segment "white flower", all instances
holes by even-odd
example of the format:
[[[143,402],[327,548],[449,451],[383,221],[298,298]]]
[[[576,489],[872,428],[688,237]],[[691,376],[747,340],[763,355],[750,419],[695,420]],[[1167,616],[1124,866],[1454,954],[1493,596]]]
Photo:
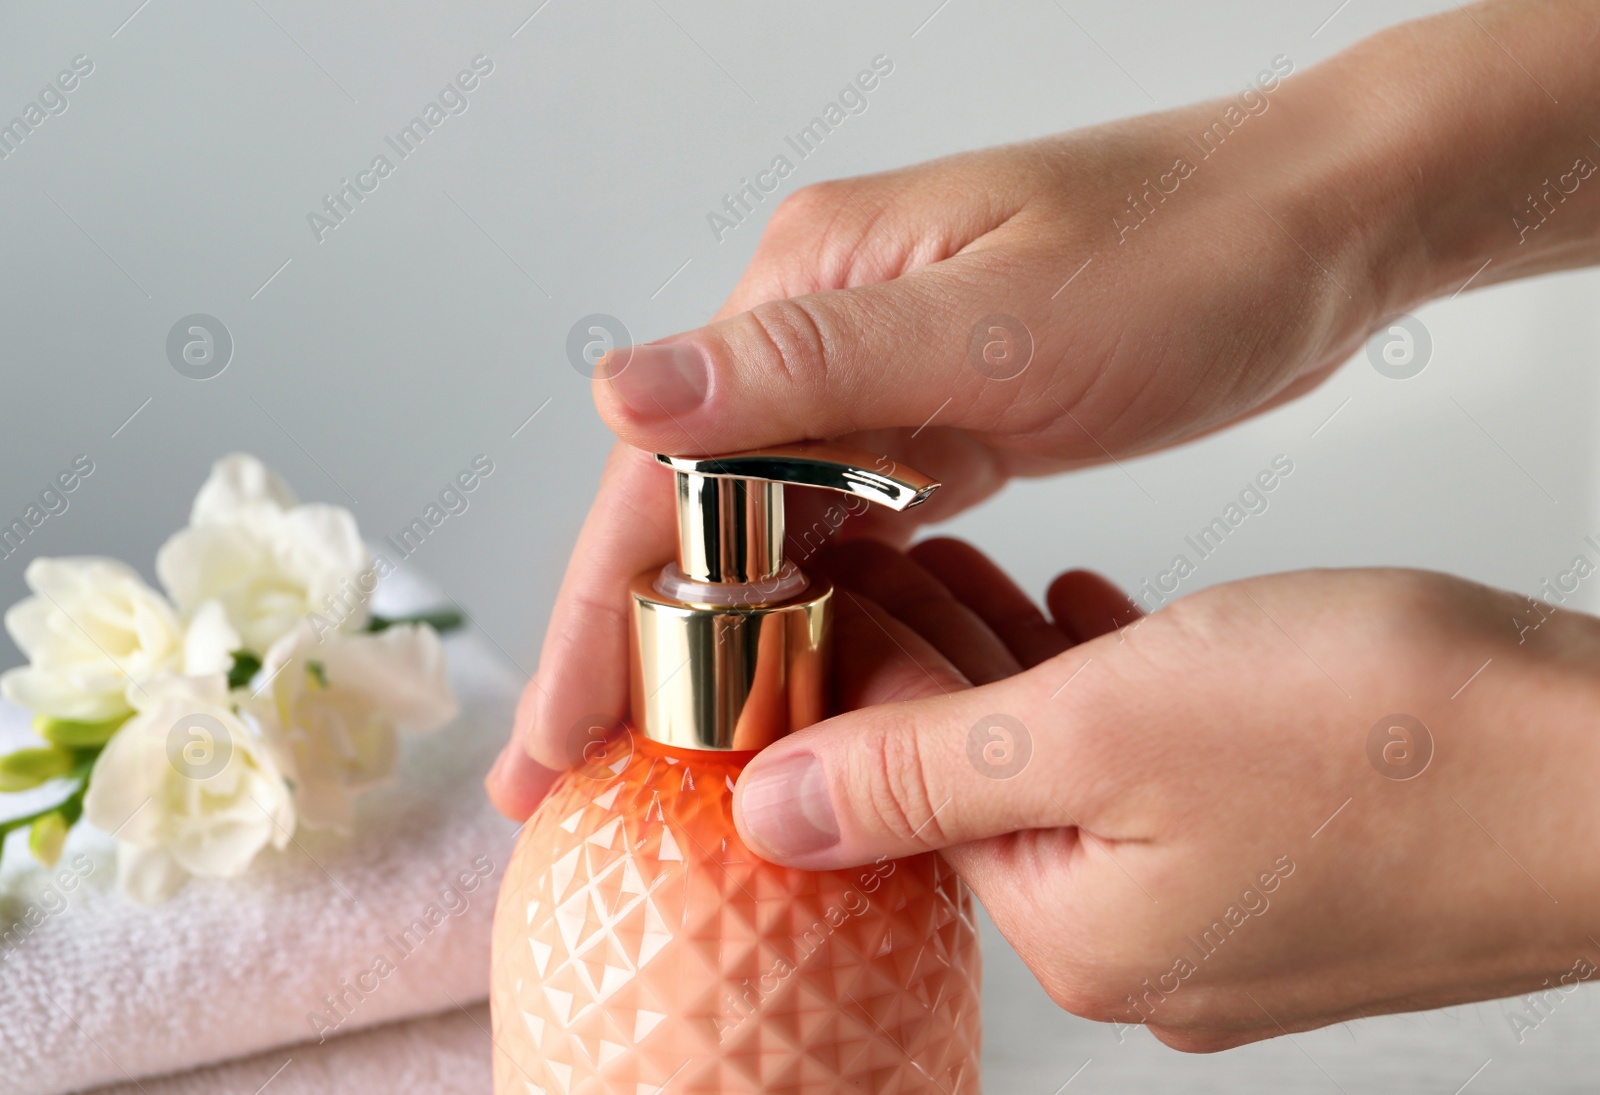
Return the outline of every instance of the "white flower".
[[[279,511],[297,506],[297,498],[287,483],[258,459],[248,454],[234,453],[220,459],[214,463],[210,474],[199,490],[192,505],[190,524],[224,523],[248,519],[256,510]]]
[[[347,826],[352,818],[351,795],[392,774],[398,755],[398,732],[430,732],[453,720],[459,707],[447,678],[443,645],[431,626],[397,625],[376,634],[340,635],[318,643],[316,627],[306,622],[272,647],[262,665],[263,693],[246,701],[247,708],[259,721],[294,782],[301,819],[313,827]]]
[[[14,604],[5,615],[5,627],[31,664],[0,676],[0,692],[8,699],[39,714],[65,719],[101,722],[128,713],[126,694],[129,684],[165,671],[177,670],[184,661],[184,636],[178,616],[167,600],[146,584],[132,568],[109,558],[80,557],[59,559],[37,558],[26,567],[25,581],[36,595]],[[197,657],[208,653],[197,646]]]
[[[241,648],[242,638],[229,622],[222,604],[214,599],[201,604],[193,614],[184,636],[184,674],[192,676],[227,675],[232,668],[234,652]]]
[[[93,766],[83,812],[91,825],[117,836],[119,884],[134,900],[149,904],[166,899],[192,875],[214,878],[237,878],[264,847],[284,848],[295,829],[294,803],[279,766],[264,741],[231,710],[226,681],[220,676],[190,677],[168,676],[147,680],[141,688],[129,687],[129,699],[137,712],[112,738]]]
[[[340,630],[357,631],[366,623],[367,610],[358,585],[359,576],[373,565],[350,512],[339,506],[297,503],[290,489],[255,457],[235,453],[218,461],[194,501],[190,525],[174,534],[160,549],[156,562],[157,574],[183,614],[192,617],[206,600],[217,599],[248,650],[261,654],[313,613],[336,616]]]

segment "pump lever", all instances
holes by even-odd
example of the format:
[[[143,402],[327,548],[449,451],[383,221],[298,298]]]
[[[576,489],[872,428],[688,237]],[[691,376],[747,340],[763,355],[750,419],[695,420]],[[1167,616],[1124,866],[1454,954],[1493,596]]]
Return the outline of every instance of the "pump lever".
[[[683,457],[657,453],[657,461],[681,474],[720,479],[739,479],[822,488],[857,496],[899,512],[923,503],[942,484],[921,473],[880,456],[827,441],[804,441],[796,443],[718,456]]]
[[[730,584],[766,581],[778,575],[784,564],[784,485],[812,486],[846,493],[899,511],[924,501],[939,485],[936,481],[884,458],[828,442],[810,441],[745,452],[703,457],[681,457],[657,453],[656,460],[675,471],[679,539],[678,570],[691,581]]]

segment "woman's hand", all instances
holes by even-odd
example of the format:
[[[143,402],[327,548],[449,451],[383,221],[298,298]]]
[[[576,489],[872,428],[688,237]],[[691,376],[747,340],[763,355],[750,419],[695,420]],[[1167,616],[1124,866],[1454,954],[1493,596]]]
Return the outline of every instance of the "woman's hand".
[[[1122,598],[1086,574],[1064,576],[1050,590],[1054,626],[970,547],[936,540],[903,557],[877,544],[846,545],[827,564],[841,586],[838,659],[847,703],[870,705],[790,736],[756,757],[737,784],[736,815],[742,837],[767,859],[808,868],[833,868],[942,848],[1051,996],[1066,1009],[1097,1020],[1147,1024],[1167,1044],[1206,1051],[1356,1017],[1557,988],[1600,973],[1599,795],[1600,623],[1587,616],[1531,607],[1526,600],[1432,573],[1395,570],[1301,572],[1213,587],[1139,619]]]
[[[669,559],[673,543],[670,480],[646,452],[719,453],[809,437],[844,437],[945,480],[946,488],[915,519],[937,521],[991,494],[1011,476],[1049,472],[1185,441],[1309,390],[1350,354],[1380,317],[1457,287],[1595,260],[1600,178],[1560,197],[1560,209],[1519,234],[1513,214],[1528,186],[1596,151],[1582,136],[1600,100],[1587,47],[1600,21],[1593,0],[1492,4],[1397,28],[1287,81],[1292,58],[1278,58],[1233,98],[797,192],[774,213],[752,262],[715,322],[697,331],[612,355],[594,386],[599,409],[620,439],[558,598],[539,666],[518,714],[514,739],[488,781],[493,798],[511,817],[526,817],[568,755],[575,723],[627,710],[626,582]],[[866,515],[837,530],[798,503],[791,512],[791,543],[804,555],[821,538],[873,534],[903,545],[915,525]]]

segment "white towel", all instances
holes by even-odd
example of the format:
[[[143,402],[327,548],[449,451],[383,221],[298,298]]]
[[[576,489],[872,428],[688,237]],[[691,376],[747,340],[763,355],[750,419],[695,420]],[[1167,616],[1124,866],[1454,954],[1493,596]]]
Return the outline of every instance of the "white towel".
[[[349,1035],[274,1050],[235,1061],[165,1077],[143,1079],[96,1089],[91,1095],[375,1095],[488,1095],[492,1082],[489,1006],[480,1005],[382,1026]]]
[[[300,829],[285,851],[263,851],[244,878],[229,882],[193,880],[166,905],[143,909],[116,893],[110,840],[81,826],[69,839],[62,864],[87,856],[88,877],[64,898],[25,853],[23,833],[12,834],[0,880],[0,931],[32,918],[38,925],[0,946],[0,1095],[52,1095],[230,1060],[318,1037],[332,1027],[339,1034],[404,1018],[459,1010],[487,996],[491,913],[516,827],[492,811],[480,783],[507,733],[521,679],[480,635],[467,630],[446,638],[451,678],[463,708],[457,722],[431,736],[405,738],[397,777],[360,798],[355,831],[347,835]],[[403,570],[391,576],[374,602],[379,611],[412,611],[438,602]],[[0,749],[26,734],[25,713],[7,704],[0,712]],[[386,977],[371,975],[381,956],[395,967]],[[386,1080],[363,1090],[391,1090]],[[402,1072],[416,1063],[395,1058]]]

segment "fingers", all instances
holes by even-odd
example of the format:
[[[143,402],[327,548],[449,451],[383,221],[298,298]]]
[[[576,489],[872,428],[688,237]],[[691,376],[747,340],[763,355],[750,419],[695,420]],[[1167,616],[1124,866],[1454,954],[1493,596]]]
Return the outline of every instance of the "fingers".
[[[1045,617],[1038,607],[1001,569],[975,547],[954,538],[936,538],[919,543],[910,550],[909,556],[943,584],[955,598],[970,608],[1006,647],[1021,668],[1030,668],[1070,647],[1072,640]]]
[[[585,730],[594,716],[624,717],[628,710],[629,671],[628,654],[628,585],[634,576],[672,559],[676,546],[675,503],[670,471],[656,464],[650,455],[619,444],[613,450],[596,500],[582,530],[554,606],[541,655],[539,671],[528,687],[533,697],[519,707],[517,730],[532,758],[545,766],[564,770],[575,762],[568,749],[570,732],[581,723]]]
[[[808,870],[833,869],[960,844],[1021,829],[1062,824],[1065,809],[1078,812],[1077,772],[1059,754],[1025,769],[1026,778],[1002,778],[1004,758],[992,746],[1041,751],[1046,743],[1040,717],[1059,671],[1046,675],[1042,667],[994,684],[913,701],[870,707],[831,719],[785,738],[750,761],[735,788],[735,821],[742,839],[763,858]],[[1015,736],[1022,723],[994,719],[997,712],[1023,712],[1035,735],[1025,743]]]
[[[816,184],[795,192],[774,211],[749,262],[729,296],[712,319],[722,320],[769,301],[886,280],[919,264],[912,260],[914,226],[903,224],[895,231],[881,215],[891,200],[883,184],[884,176]]]
[[[859,540],[836,545],[818,559],[818,566],[848,590],[862,590],[897,619],[904,622],[960,671],[969,683],[984,684],[1013,675],[1021,668],[1014,655],[973,610],[955,597],[946,586],[911,558],[877,541]]]
[[[1072,638],[1073,643],[1081,643],[1118,629],[1142,617],[1144,613],[1131,598],[1108,580],[1090,571],[1076,570],[1060,574],[1047,589],[1046,602],[1058,628]]]
[[[841,588],[836,597],[834,616],[834,686],[837,709],[846,710],[946,694],[971,687],[961,672],[924,638],[863,595]]]
[[[536,762],[526,753],[526,733],[533,720],[531,709],[525,716],[520,708],[530,708],[540,695],[531,682],[521,699],[512,735],[486,777],[485,788],[493,805],[504,815],[514,821],[525,821],[543,799],[559,773]]]
[[[1022,374],[1017,383],[997,384],[975,366],[968,350],[978,318],[991,314],[1043,314],[1046,293],[1031,279],[1013,284],[985,252],[969,252],[886,282],[765,302],[730,318],[663,341],[613,352],[597,375],[593,392],[603,417],[620,438],[640,448],[675,452],[736,451],[806,437],[833,437],[870,428],[922,426],[938,415],[940,424],[986,431],[1000,427],[1018,406],[1038,426],[1039,408],[1017,396],[1044,375],[1044,370]]]
[[[985,814],[985,780],[971,762],[966,732],[957,743],[945,730],[907,716],[895,719],[914,699],[940,703],[941,720],[948,719],[962,697],[971,695],[970,678],[997,680],[1018,672],[1017,660],[977,614],[907,556],[871,540],[832,546],[818,562],[839,584],[836,602],[836,686],[841,707],[858,710],[772,747],[753,761],[735,794],[740,831],[760,855],[809,867],[819,855],[827,863],[870,860],[889,846],[939,847],[969,826],[1005,832],[1022,813]],[[939,789],[964,782],[981,786],[962,789],[960,805]],[[807,738],[833,753],[827,767]],[[976,581],[969,586],[976,596],[989,587]],[[1026,799],[1013,796],[1011,807],[1020,808]],[[834,809],[835,799],[848,805],[842,812]]]

